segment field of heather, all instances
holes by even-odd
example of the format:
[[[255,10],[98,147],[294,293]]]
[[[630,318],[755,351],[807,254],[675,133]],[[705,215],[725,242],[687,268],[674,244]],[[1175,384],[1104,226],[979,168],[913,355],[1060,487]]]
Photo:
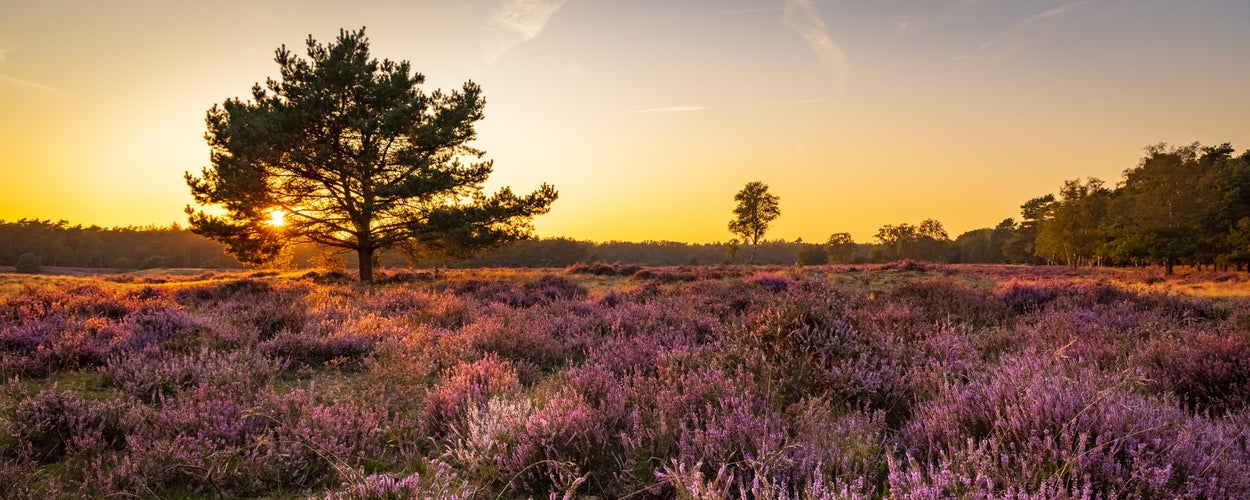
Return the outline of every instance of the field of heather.
[[[177,498],[881,498],[1081,497],[1086,498],[1250,498],[1250,276],[1196,272],[1167,278],[1157,270],[1078,270],[1038,267],[924,265],[907,262],[877,266],[640,268],[600,265],[541,271],[392,271],[367,290],[342,275],[265,273],[33,277],[0,274],[0,498],[106,497]]]

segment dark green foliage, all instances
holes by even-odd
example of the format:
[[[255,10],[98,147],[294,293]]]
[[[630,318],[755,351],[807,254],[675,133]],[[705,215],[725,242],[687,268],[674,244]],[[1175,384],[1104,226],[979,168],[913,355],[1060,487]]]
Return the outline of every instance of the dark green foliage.
[[[0,220],[0,265],[15,265],[21,255],[31,253],[41,257],[41,264],[46,266],[103,268],[112,267],[124,256],[128,262],[144,262],[159,255],[163,267],[184,268],[215,267],[238,267],[239,263],[225,254],[221,245],[178,226],[158,227],[154,226],[106,228],[95,226],[85,227],[81,225],[70,226],[67,221],[20,219],[12,222]]]
[[[859,255],[859,245],[855,243],[850,234],[845,232],[831,234],[826,244],[826,249],[830,260],[836,263],[853,263]]]
[[[1035,252],[1049,262],[1061,262],[1073,267],[1096,262],[1101,255],[1102,227],[1109,216],[1109,209],[1112,191],[1104,186],[1103,181],[1091,177],[1082,184],[1079,180],[1067,180],[1060,192],[1060,200],[1050,204],[1040,227],[1036,241]]]
[[[948,235],[940,222],[934,219],[926,219],[916,226],[905,223],[897,225],[886,225],[880,228],[875,236],[881,245],[877,255],[886,260],[913,259],[931,261],[949,261],[950,240]]]
[[[31,274],[41,272],[42,261],[41,257],[33,253],[28,252],[21,255],[15,264],[15,270],[19,273],[26,273]]]
[[[485,153],[468,145],[476,138],[475,123],[483,118],[484,99],[479,85],[467,81],[459,91],[426,93],[419,89],[425,77],[412,71],[409,62],[372,59],[364,30],[342,31],[335,41],[325,46],[308,37],[306,61],[282,46],[275,52],[281,78],[253,86],[250,100],[230,99],[208,110],[206,122],[212,165],[199,176],[185,175],[197,204],[222,206],[227,213],[221,217],[187,207],[193,231],[225,243],[231,253],[246,263],[271,261],[289,241],[303,240],[356,252],[362,281],[371,284],[373,267],[379,251],[405,243],[411,255],[437,254],[463,256],[478,249],[528,237],[532,217],[546,212],[558,193],[546,183],[530,195],[518,196],[506,187],[491,196],[484,193],[483,184],[492,172],[493,162],[480,160]],[[286,214],[282,228],[269,224],[275,211]]]
[[[829,258],[825,248],[820,245],[808,244],[802,246],[798,252],[797,259],[799,265],[821,265],[828,264]]]

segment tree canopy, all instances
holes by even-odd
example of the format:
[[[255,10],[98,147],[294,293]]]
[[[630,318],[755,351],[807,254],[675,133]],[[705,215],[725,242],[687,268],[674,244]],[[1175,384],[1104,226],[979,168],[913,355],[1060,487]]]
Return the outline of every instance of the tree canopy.
[[[482,89],[470,80],[460,90],[423,92],[424,75],[412,71],[409,62],[372,58],[363,27],[360,31],[342,31],[335,41],[325,46],[308,37],[306,60],[282,46],[275,53],[280,77],[252,87],[251,100],[229,99],[207,111],[206,122],[211,165],[200,176],[184,175],[197,204],[220,206],[224,214],[187,207],[192,230],[222,242],[241,262],[258,263],[272,258],[290,241],[305,240],[358,253],[361,281],[371,283],[376,252],[402,244],[412,250],[458,255],[530,236],[532,217],[546,213],[558,192],[547,183],[528,195],[517,195],[505,187],[488,196],[482,187],[493,169],[493,161],[483,160],[484,152],[469,145],[476,138],[475,123],[484,118]]]
[[[757,180],[749,183],[739,192],[735,195],[736,207],[733,212],[735,218],[729,222],[728,227],[730,231],[752,245],[752,253],[749,261],[754,264],[755,250],[771,222],[780,216],[779,198],[769,192],[769,186]]]

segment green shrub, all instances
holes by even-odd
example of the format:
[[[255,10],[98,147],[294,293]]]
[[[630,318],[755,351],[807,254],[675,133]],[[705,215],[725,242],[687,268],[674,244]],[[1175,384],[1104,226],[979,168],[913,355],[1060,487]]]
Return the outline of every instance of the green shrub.
[[[20,255],[15,265],[17,273],[37,273],[41,271],[42,261],[40,256],[30,252]]]

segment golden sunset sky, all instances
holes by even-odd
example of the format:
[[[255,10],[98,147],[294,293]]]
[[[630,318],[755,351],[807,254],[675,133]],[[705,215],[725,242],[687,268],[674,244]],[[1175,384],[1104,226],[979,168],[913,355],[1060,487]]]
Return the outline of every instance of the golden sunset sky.
[[[207,109],[278,73],[272,52],[284,43],[301,55],[307,35],[328,43],[343,29],[366,27],[375,57],[409,61],[427,77],[426,91],[477,81],[488,101],[477,144],[496,162],[491,184],[526,192],[547,181],[561,192],[551,213],[536,220],[538,235],[594,240],[726,241],[735,192],[749,181],[762,180],[780,197],[782,212],[767,237],[819,241],[843,230],[867,243],[881,225],[939,219],[952,236],[1018,215],[1019,204],[1057,190],[1063,180],[1094,175],[1114,184],[1151,143],[1230,142],[1240,151],[1250,147],[1250,6],[1246,0],[928,1],[773,0],[633,1],[597,0],[324,1],[0,1],[0,219],[38,218],[108,226],[184,223],[183,207],[192,201],[182,175],[208,166],[203,119]]]

